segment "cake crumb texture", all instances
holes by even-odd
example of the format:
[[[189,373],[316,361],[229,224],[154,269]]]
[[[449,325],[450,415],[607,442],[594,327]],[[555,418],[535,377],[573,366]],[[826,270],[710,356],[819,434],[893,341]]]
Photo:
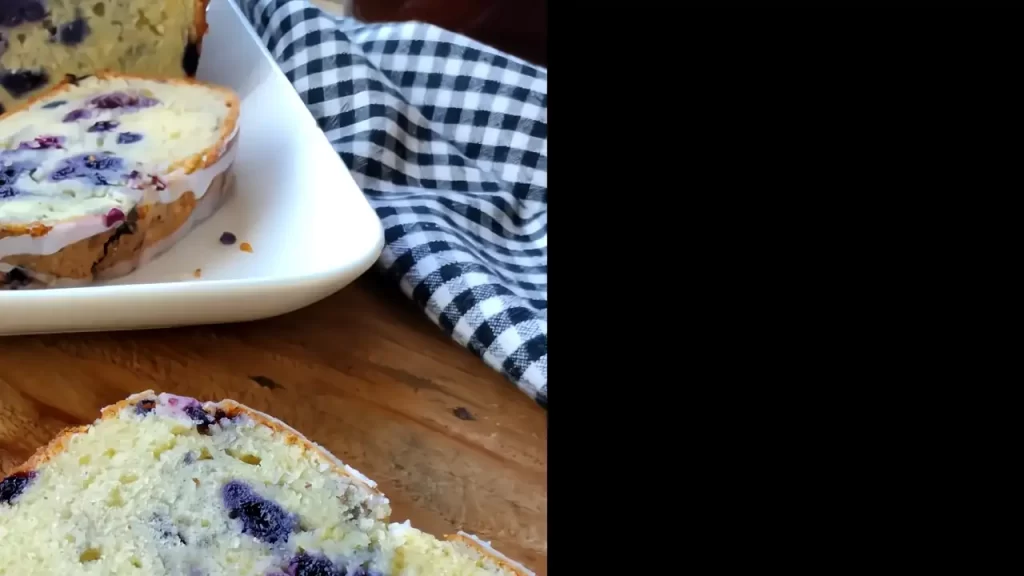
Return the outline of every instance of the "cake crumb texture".
[[[206,30],[205,15],[207,0],[3,0],[0,4],[0,110],[7,109],[59,83],[68,74],[83,76],[106,70],[132,74],[174,78],[194,75],[202,39]]]
[[[527,575],[527,569],[460,539],[440,540],[405,523],[391,522],[389,501],[369,480],[279,421],[230,401],[202,404],[193,398],[144,392],[104,410],[102,419],[57,438],[0,484],[0,576],[89,574],[326,576]]]
[[[212,214],[223,200],[229,171],[237,146],[239,104],[237,95],[227,88],[186,80],[160,80],[115,74],[99,74],[64,84],[0,118],[0,273],[16,267],[26,276],[46,284],[63,279],[85,282],[122,275],[137,267],[150,254],[169,248],[198,222]]]

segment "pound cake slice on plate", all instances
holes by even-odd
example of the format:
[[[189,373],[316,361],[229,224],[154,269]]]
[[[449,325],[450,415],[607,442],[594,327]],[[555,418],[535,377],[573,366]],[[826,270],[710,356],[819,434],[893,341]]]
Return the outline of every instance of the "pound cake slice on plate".
[[[0,113],[55,86],[68,74],[80,76],[106,70],[132,74],[171,78],[194,76],[197,69],[202,40],[207,30],[205,14],[208,0],[1,0],[0,5]]]
[[[235,154],[239,99],[231,90],[186,79],[152,79],[108,73],[82,78],[70,77],[49,92],[0,117],[0,288],[74,285],[124,275],[169,248],[220,206],[230,188],[228,179]]]
[[[106,408],[94,424],[65,431],[0,483],[0,575],[53,574],[128,574],[202,576],[429,576],[525,576],[533,573],[464,532],[442,541],[405,523],[391,523],[389,502],[372,481],[280,421],[232,401],[199,403],[196,399],[146,391]]]

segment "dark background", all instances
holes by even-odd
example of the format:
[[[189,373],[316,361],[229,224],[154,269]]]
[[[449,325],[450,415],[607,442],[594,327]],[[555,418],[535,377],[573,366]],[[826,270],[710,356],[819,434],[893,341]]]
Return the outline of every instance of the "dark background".
[[[547,0],[354,0],[354,17],[370,22],[389,21],[418,20],[430,23],[467,36],[539,65],[547,67]]]

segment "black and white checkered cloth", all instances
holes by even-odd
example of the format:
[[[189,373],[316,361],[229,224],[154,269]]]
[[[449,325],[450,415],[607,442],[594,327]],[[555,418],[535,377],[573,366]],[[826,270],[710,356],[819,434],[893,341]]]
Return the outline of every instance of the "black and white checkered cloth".
[[[542,406],[547,406],[547,70],[438,27],[417,22],[373,24],[332,16],[305,0],[236,0],[337,151],[383,222],[386,246],[378,263],[442,330],[505,375]]]

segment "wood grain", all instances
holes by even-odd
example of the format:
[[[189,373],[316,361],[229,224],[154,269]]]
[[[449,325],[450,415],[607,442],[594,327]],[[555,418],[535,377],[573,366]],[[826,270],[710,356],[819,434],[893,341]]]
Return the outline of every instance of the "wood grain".
[[[414,526],[439,535],[461,529],[476,534],[541,574],[547,574],[546,412],[479,359],[455,344],[373,270],[349,287],[319,303],[289,315],[255,323],[134,332],[0,338],[0,475],[24,460],[62,428],[93,421],[101,408],[137,391],[152,389],[212,400],[231,398],[283,419],[373,479],[392,500],[394,520],[409,518]]]

